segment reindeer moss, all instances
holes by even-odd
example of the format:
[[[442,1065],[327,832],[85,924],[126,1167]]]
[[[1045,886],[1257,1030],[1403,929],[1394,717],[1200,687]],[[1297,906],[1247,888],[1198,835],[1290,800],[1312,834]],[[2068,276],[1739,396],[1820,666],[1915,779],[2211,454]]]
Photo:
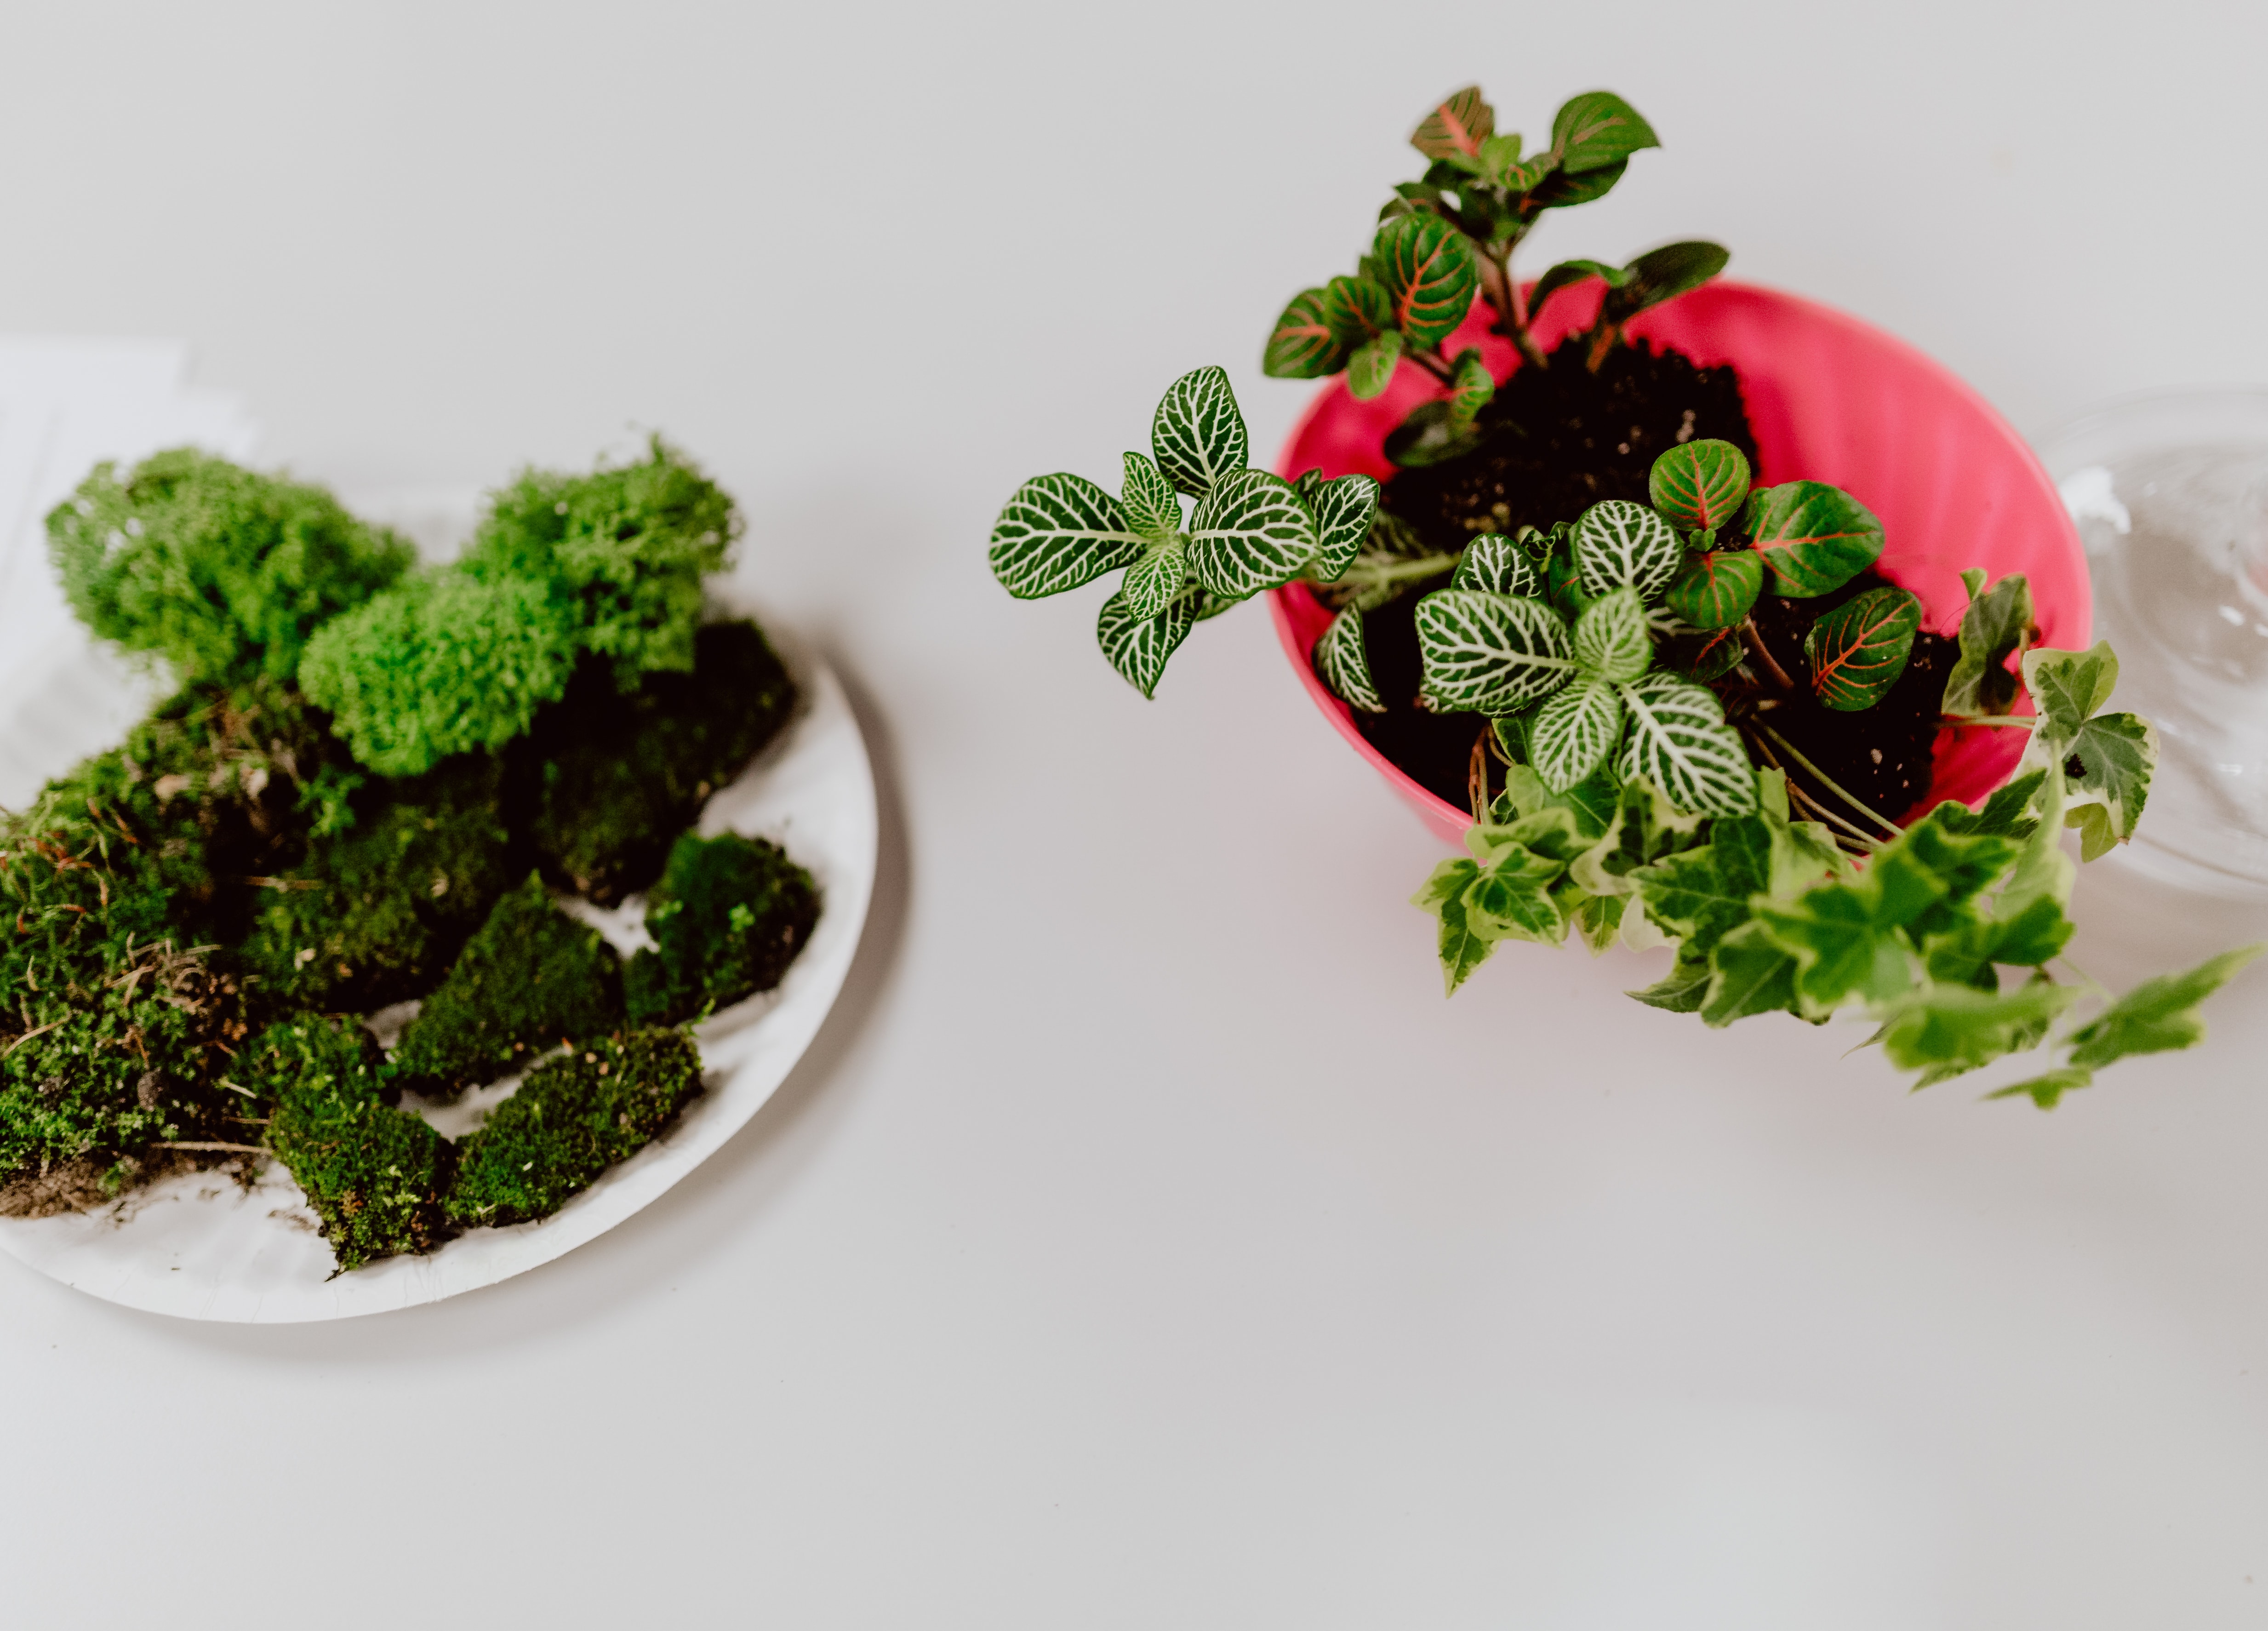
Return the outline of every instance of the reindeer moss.
[[[577,1051],[547,1059],[462,1146],[458,1179],[447,1203],[448,1217],[461,1226],[515,1223],[546,1217],[588,1186],[609,1167],[637,1153],[669,1125],[701,1090],[699,1054],[692,1043],[674,1030],[652,1029],[584,1043]]]
[[[624,970],[624,1002],[634,1024],[670,1024],[698,1018],[777,985],[817,921],[819,903],[812,878],[774,844],[730,834],[707,839],[688,833],[673,846],[662,881],[649,895],[644,921],[656,946],[638,952]]]
[[[357,1021],[304,1015],[270,1026],[247,1052],[242,1066],[252,1089],[275,1103],[267,1139],[316,1211],[342,1272],[390,1255],[430,1252],[453,1232],[443,1208],[456,1168],[456,1150],[424,1121],[387,1105],[379,1096],[386,1061],[375,1038]]]
[[[622,1015],[619,956],[600,934],[556,906],[539,877],[531,875],[521,886],[503,896],[402,1036],[391,1061],[398,1077],[426,1092],[452,1093],[490,1081],[567,1038],[602,1034],[618,1027]]]
[[[697,631],[691,674],[651,673],[634,690],[619,691],[609,663],[586,658],[562,701],[540,712],[524,751],[534,765],[528,828],[539,857],[552,877],[600,904],[612,904],[659,878],[673,840],[692,825],[710,794],[733,779],[785,723],[796,699],[794,683],[755,624],[741,621],[706,624]]]
[[[325,491],[258,474],[186,447],[153,455],[121,479],[106,461],[47,518],[50,552],[73,609],[94,632],[130,650],[163,656],[183,683],[239,683],[256,677],[289,678],[309,635],[329,618],[360,603],[401,575],[413,557],[410,545],[355,520]]]

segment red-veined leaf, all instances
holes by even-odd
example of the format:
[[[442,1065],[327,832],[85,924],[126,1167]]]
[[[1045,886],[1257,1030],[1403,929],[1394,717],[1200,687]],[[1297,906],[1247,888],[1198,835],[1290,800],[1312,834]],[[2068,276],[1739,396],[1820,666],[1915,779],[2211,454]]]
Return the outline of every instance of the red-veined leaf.
[[[1702,439],[1671,447],[1654,461],[1648,481],[1652,506],[1675,526],[1686,531],[1721,528],[1735,517],[1749,491],[1752,476],[1747,459],[1737,446],[1721,439]]]
[[[1816,620],[1806,638],[1804,648],[1815,695],[1825,706],[1843,712],[1862,710],[1876,705],[1904,671],[1922,616],[1918,599],[1902,588],[1884,587],[1869,590]]]
[[[1419,350],[1437,344],[1455,328],[1469,311],[1478,281],[1477,267],[1466,240],[1452,225],[1434,215],[1411,215],[1388,223],[1378,233],[1373,247],[1390,302],[1394,323],[1410,345]]]
[[[1443,160],[1456,157],[1478,159],[1481,144],[1494,133],[1494,113],[1476,85],[1454,92],[1428,114],[1410,137],[1411,145],[1429,158]]]

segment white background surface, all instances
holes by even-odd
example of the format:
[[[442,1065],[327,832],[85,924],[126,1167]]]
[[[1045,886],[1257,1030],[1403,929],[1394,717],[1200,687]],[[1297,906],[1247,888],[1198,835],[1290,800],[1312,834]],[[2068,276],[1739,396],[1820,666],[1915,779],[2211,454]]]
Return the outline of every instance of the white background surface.
[[[1511,950],[1445,1006],[1412,890],[1432,845],[1313,713],[1254,609],[1202,629],[1145,705],[1093,650],[1093,596],[1018,606],[982,570],[983,535],[1017,480],[1059,467],[1108,476],[1172,376],[1222,360],[1270,450],[1306,393],[1257,376],[1259,343],[1284,298],[1351,262],[1427,100],[1472,77],[1531,135],[1575,89],[1622,90],[1666,136],[1609,200],[1554,222],[1531,265],[1705,232],[1734,247],[1736,273],[1837,303],[1933,351],[2037,437],[2089,400],[2149,386],[2268,377],[2257,6],[1248,6],[1209,3],[1091,11],[1058,7],[11,6],[0,22],[0,329],[186,336],[206,383],[243,392],[276,460],[349,489],[493,480],[522,460],[573,462],[658,424],[714,465],[749,514],[747,572],[844,672],[887,782],[881,894],[846,997],[789,1085],[721,1155],[631,1223],[539,1274],[431,1309],[314,1330],[211,1330],[125,1313],[0,1263],[0,1553],[10,1623],[894,1627],[2245,1627],[2268,1620],[2268,986],[2259,970],[2220,1000],[2205,1050],[2127,1066],[2051,1117],[1948,1087],[1911,1100],[1848,1028],[1759,1022],[1719,1035],[1621,998],[1652,966]],[[2242,926],[2092,876],[2077,961],[2114,985],[2237,938]]]

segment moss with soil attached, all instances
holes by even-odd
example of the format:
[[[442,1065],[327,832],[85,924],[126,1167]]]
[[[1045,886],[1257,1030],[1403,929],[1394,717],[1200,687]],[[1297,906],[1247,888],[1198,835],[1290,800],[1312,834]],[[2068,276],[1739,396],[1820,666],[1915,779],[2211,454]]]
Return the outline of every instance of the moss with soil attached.
[[[638,1024],[671,1024],[696,1019],[777,985],[817,921],[820,904],[811,875],[769,841],[727,834],[707,839],[688,833],[673,846],[661,883],[649,894],[645,924],[656,944],[637,953],[624,970],[624,995],[630,1020]]]
[[[585,1042],[578,1050],[546,1059],[462,1146],[459,1176],[446,1207],[451,1221],[466,1227],[519,1222],[548,1216],[596,1180],[607,1169],[637,1153],[673,1122],[701,1089],[699,1052],[682,1034],[668,1029],[652,1029]]]
[[[443,1207],[456,1171],[456,1150],[425,1122],[382,1102],[385,1059],[377,1041],[357,1021],[308,1015],[271,1025],[247,1051],[241,1066],[250,1089],[275,1104],[267,1140],[316,1211],[342,1272],[384,1257],[431,1251],[453,1232]]]
[[[391,1060],[397,1078],[423,1092],[452,1093],[504,1075],[518,1060],[556,1045],[563,1038],[602,1034],[618,1027],[622,1016],[620,957],[598,932],[571,917],[553,902],[539,877],[533,876],[501,898],[401,1037]]]

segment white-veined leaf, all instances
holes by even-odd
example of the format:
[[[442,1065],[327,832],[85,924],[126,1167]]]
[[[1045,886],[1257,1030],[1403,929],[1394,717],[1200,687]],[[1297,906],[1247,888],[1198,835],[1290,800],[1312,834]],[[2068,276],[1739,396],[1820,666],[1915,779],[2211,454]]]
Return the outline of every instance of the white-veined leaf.
[[[1197,600],[1196,594],[1184,593],[1158,614],[1146,617],[1138,616],[1128,609],[1123,590],[1105,602],[1099,617],[1097,633],[1102,650],[1116,669],[1147,697],[1152,697],[1169,657],[1185,638],[1197,619]]]
[[[1129,452],[1123,455],[1124,479],[1120,504],[1130,528],[1155,542],[1172,536],[1181,531],[1182,518],[1181,500],[1174,489],[1152,461],[1139,453]]]
[[[1368,535],[1377,511],[1380,489],[1375,478],[1362,475],[1351,475],[1298,488],[1314,521],[1318,542],[1317,552],[1307,574],[1318,582],[1332,582],[1342,577],[1356,557]]]
[[[1314,648],[1314,661],[1318,675],[1334,693],[1356,709],[1371,712],[1384,712],[1387,707],[1377,691],[1368,667],[1362,616],[1358,609],[1351,605],[1339,612]]]
[[[1414,614],[1422,661],[1421,697],[1432,711],[1506,713],[1559,690],[1575,671],[1566,625],[1550,608],[1537,600],[1452,588],[1435,592],[1418,601]]]
[[[1243,469],[1248,461],[1248,436],[1224,370],[1212,366],[1199,368],[1174,381],[1160,402],[1152,422],[1153,451],[1158,466],[1178,491],[1202,498],[1225,475]]]
[[[1543,588],[1542,579],[1531,559],[1512,539],[1501,534],[1480,534],[1469,542],[1448,587],[1527,598],[1540,597]]]
[[[1625,782],[1643,775],[1680,809],[1707,816],[1739,816],[1756,808],[1756,773],[1737,731],[1726,721],[1721,704],[1712,691],[1667,672],[1649,673],[1619,688],[1626,715],[1624,745],[1616,770]]]
[[[1145,540],[1131,529],[1117,501],[1097,484],[1074,475],[1058,474],[1033,478],[1020,487],[1002,511],[992,533],[989,557],[995,576],[1017,598],[1036,598],[1068,590],[1139,557]]]
[[[1589,777],[1609,756],[1622,732],[1624,709],[1614,686],[1602,680],[1584,676],[1547,700],[1530,722],[1528,740],[1531,764],[1553,793],[1566,792]]]
[[[1672,579],[1682,563],[1684,549],[1668,522],[1649,507],[1625,500],[1608,499],[1591,506],[1581,516],[1575,528],[1573,553],[1579,580],[1587,594],[1596,596],[1624,586],[1636,588],[1642,598],[1652,599]]]
[[[1187,557],[1179,539],[1156,548],[1127,569],[1118,596],[1128,616],[1141,619],[1155,616],[1182,593],[1188,579]]]
[[[1571,640],[1576,662],[1602,679],[1611,683],[1634,679],[1652,666],[1653,650],[1645,607],[1638,590],[1625,586],[1595,600],[1577,618]]]
[[[1304,502],[1292,486],[1266,470],[1241,469],[1226,473],[1197,506],[1190,522],[1189,551],[1191,572],[1205,588],[1221,595],[1240,599],[1289,580],[1318,552],[1315,523]]]

